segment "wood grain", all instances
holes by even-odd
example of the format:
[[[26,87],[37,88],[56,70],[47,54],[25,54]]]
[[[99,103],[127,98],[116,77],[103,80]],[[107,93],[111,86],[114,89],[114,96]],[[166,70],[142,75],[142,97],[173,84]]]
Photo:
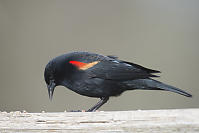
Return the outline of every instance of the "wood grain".
[[[101,112],[66,112],[44,113],[22,113],[18,111],[16,112],[12,112],[8,113],[4,112],[0,112],[0,133],[14,133],[18,132],[23,133],[27,132],[30,133],[45,133],[49,132],[52,133],[56,132],[73,133],[130,133],[134,132],[143,133],[199,133],[199,109],[177,109],[175,110],[149,110],[127,111],[123,111]]]

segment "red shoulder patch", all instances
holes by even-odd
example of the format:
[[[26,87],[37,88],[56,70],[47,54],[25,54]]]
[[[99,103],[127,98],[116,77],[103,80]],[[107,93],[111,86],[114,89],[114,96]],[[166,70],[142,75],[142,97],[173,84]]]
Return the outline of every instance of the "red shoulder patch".
[[[88,64],[86,63],[85,63],[77,61],[69,61],[70,64],[72,64],[77,67],[80,68]]]
[[[98,61],[97,61],[89,63],[85,63],[77,61],[69,61],[69,63],[75,66],[79,69],[81,70],[85,70],[92,67],[98,63],[100,62]]]

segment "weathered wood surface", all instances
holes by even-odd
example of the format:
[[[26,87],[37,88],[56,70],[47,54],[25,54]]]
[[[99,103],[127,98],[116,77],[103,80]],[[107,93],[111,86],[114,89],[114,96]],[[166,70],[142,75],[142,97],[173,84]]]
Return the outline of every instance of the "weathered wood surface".
[[[72,132],[79,133],[118,133],[122,132],[127,133],[137,132],[142,133],[199,133],[199,109],[178,109],[174,110],[149,110],[127,111],[100,112],[70,112],[48,113],[29,113],[13,112],[9,113],[3,112],[0,113],[0,133],[8,133],[12,132],[14,133],[18,132],[23,133],[23,132],[32,133],[60,132],[67,133],[65,132],[74,133]]]

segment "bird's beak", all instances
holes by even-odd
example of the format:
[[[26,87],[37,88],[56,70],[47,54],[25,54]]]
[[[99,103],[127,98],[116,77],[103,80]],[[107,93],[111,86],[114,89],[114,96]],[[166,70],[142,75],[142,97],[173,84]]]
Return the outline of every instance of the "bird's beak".
[[[48,88],[49,99],[52,101],[52,100],[54,89],[56,85],[53,80],[50,80],[50,84],[47,86]]]

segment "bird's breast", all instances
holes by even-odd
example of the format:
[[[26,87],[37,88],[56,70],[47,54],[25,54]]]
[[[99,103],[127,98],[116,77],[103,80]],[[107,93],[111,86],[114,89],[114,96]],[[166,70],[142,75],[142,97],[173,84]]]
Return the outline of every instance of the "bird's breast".
[[[67,82],[67,84],[63,85],[75,92],[81,95],[92,97],[100,97],[115,96],[120,94],[124,91],[123,90],[119,84],[113,81],[108,81],[103,79],[97,78],[85,78],[77,80]]]

